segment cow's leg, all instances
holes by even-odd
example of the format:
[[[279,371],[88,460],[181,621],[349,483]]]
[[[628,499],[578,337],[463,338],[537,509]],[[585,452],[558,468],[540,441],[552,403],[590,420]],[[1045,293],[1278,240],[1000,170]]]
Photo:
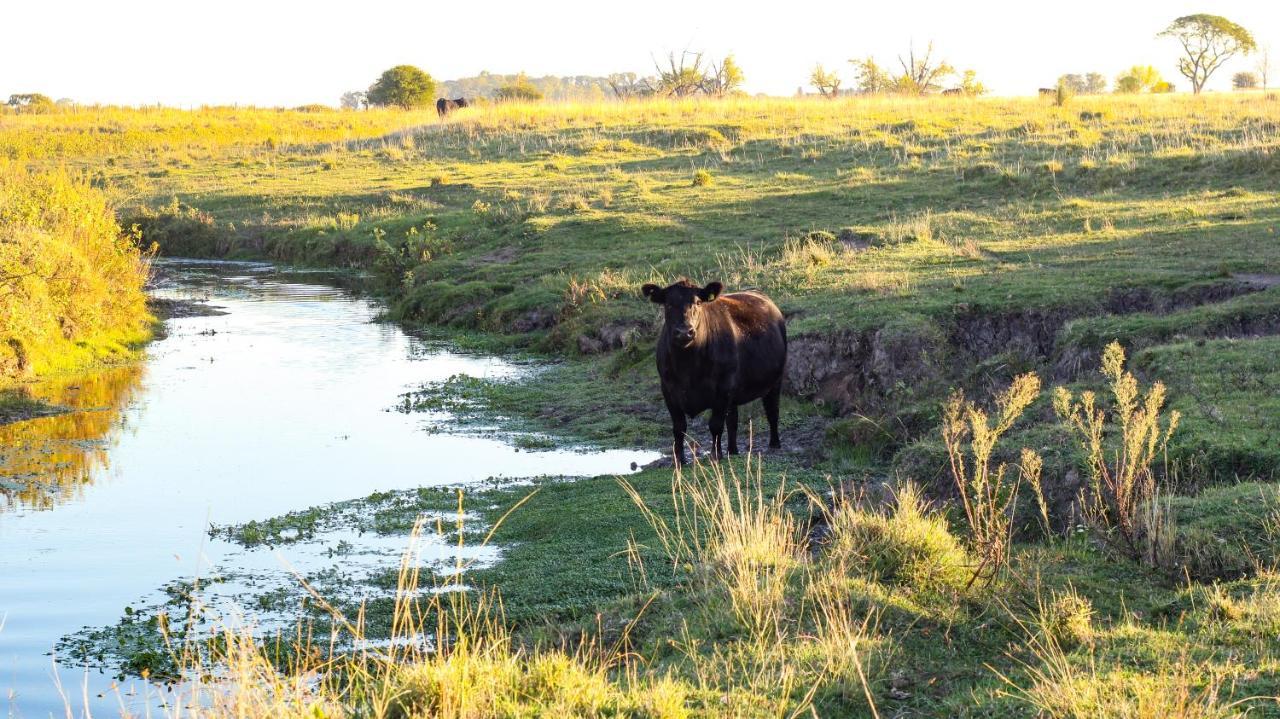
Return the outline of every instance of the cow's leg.
[[[671,418],[673,437],[673,461],[676,466],[686,464],[687,460],[685,452],[687,425],[687,418],[681,407],[676,403],[664,392],[664,399]]]
[[[738,407],[735,402],[730,401],[726,414],[726,418],[728,439],[728,454],[735,455],[739,453],[737,439],[739,426]]]
[[[770,431],[769,448],[774,449],[781,448],[779,432],[779,409],[781,381],[762,399]]]
[[[723,456],[723,446],[722,442],[728,403],[722,402],[718,402],[713,405],[709,422],[709,428],[712,440],[712,456],[713,460],[720,460]]]

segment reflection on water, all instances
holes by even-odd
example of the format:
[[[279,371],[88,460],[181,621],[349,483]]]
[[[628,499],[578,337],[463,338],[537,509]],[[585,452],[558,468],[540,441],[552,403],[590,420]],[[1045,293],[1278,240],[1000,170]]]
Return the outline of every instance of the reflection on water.
[[[0,428],[0,480],[5,487],[0,520],[0,716],[35,717],[65,714],[54,676],[76,696],[84,683],[94,716],[118,715],[110,674],[55,664],[49,653],[60,638],[84,628],[114,625],[128,608],[152,603],[159,588],[224,569],[258,574],[285,561],[302,566],[345,570],[354,560],[336,551],[352,538],[335,536],[255,554],[207,537],[209,524],[229,525],[386,490],[483,481],[491,476],[588,475],[625,472],[632,461],[646,462],[656,455],[639,452],[525,452],[495,438],[424,432],[442,419],[402,415],[391,409],[402,393],[461,373],[475,377],[511,377],[523,369],[501,359],[460,353],[415,339],[393,325],[375,322],[380,307],[332,284],[325,274],[281,272],[268,265],[245,263],[175,263],[158,294],[172,300],[207,300],[227,312],[221,316],[177,317],[166,322],[167,335],[150,346],[146,366],[113,370],[78,380],[33,388],[38,395],[78,411]],[[453,550],[441,546],[439,559],[448,560]]]
[[[84,484],[91,481],[97,472],[107,468],[112,436],[121,429],[121,414],[136,392],[145,371],[141,364],[110,369],[81,377],[48,380],[31,386],[27,393],[32,397],[73,411],[0,426],[0,513],[19,506],[42,509],[79,498]]]

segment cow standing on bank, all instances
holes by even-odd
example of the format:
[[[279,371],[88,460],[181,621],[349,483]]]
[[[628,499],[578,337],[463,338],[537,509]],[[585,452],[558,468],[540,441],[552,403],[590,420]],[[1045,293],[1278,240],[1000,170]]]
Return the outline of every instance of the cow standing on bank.
[[[674,442],[673,460],[678,464],[686,463],[685,451],[687,420],[711,409],[709,425],[713,458],[723,457],[722,434],[728,424],[728,454],[737,454],[738,407],[761,398],[770,428],[769,448],[781,448],[778,426],[779,400],[787,352],[785,321],[777,306],[760,292],[746,291],[722,295],[722,284],[714,281],[701,288],[683,279],[665,288],[652,284],[643,285],[642,294],[664,308],[664,321],[655,351],[663,396],[671,418]]]
[[[439,118],[442,119],[450,112],[457,109],[468,107],[468,102],[465,98],[461,97],[450,100],[446,98],[441,98],[437,100],[436,107]]]

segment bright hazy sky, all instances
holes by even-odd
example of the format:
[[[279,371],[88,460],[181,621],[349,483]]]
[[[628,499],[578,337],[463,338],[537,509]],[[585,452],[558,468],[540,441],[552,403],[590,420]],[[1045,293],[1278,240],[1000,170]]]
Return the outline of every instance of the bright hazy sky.
[[[602,0],[500,3],[472,0],[362,1],[228,0],[213,2],[118,0],[10,0],[0,7],[4,28],[0,49],[0,101],[10,93],[33,91],[83,102],[121,103],[294,105],[311,102],[335,104],[342,91],[366,88],[385,68],[402,63],[417,65],[439,79],[453,79],[481,72],[601,76],[617,70],[652,74],[652,57],[688,47],[717,56],[732,52],[745,71],[747,91],[791,95],[819,61],[853,82],[847,59],[871,54],[890,65],[914,38],[917,49],[934,39],[937,54],[960,69],[972,68],[996,95],[1032,94],[1066,72],[1102,71],[1110,79],[1133,63],[1154,64],[1183,91],[1190,85],[1176,73],[1177,42],[1153,36],[1177,16],[1201,11],[1222,14],[1250,29],[1259,42],[1280,51],[1280,3],[1273,0],[1077,0],[1070,2],[827,1],[793,0],[755,4],[741,0],[649,0],[631,3]],[[1228,89],[1231,73],[1254,66],[1253,58],[1233,60],[1211,79],[1210,89]]]

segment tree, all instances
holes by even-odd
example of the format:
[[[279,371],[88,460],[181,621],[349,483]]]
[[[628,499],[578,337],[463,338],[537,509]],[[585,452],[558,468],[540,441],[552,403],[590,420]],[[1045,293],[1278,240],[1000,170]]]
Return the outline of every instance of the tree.
[[[47,113],[55,109],[55,102],[49,97],[40,93],[17,93],[10,95],[7,104],[18,112],[29,113]]]
[[[906,58],[899,56],[899,62],[904,72],[895,82],[897,91],[907,94],[916,94],[921,95],[939,90],[939,82],[944,78],[955,74],[955,69],[945,61],[936,61],[932,60],[933,44],[930,41],[922,57],[917,58],[912,45]]]
[[[655,67],[658,74],[657,92],[670,97],[684,97],[696,94],[702,90],[706,79],[702,65],[703,53],[685,50],[677,61],[674,52],[669,53],[668,64],[665,68],[655,60]]]
[[[431,76],[418,68],[410,65],[400,65],[387,70],[370,87],[366,95],[369,104],[380,106],[394,106],[406,109],[431,105],[434,101],[436,84]]]
[[[1269,47],[1263,47],[1259,53],[1259,57],[1255,67],[1259,76],[1262,90],[1266,91],[1269,87],[1268,83],[1269,75]]]
[[[365,92],[361,91],[349,91],[342,94],[340,101],[340,106],[346,110],[359,110],[368,106],[368,100]]]
[[[976,97],[986,94],[988,91],[984,84],[976,79],[976,72],[973,70],[964,70],[959,88],[964,95],[971,97]]]
[[[494,97],[501,101],[511,101],[515,100],[534,101],[543,99],[543,93],[531,83],[526,75],[521,73],[514,82],[508,83],[498,88],[494,93]]]
[[[1100,94],[1106,91],[1107,80],[1101,73],[1092,72],[1082,75],[1073,73],[1061,75],[1057,84],[1064,86],[1072,95]]]
[[[472,98],[497,97],[498,91],[507,86],[523,82],[535,89],[545,98],[556,100],[573,100],[594,101],[603,100],[611,94],[609,78],[601,76],[555,76],[551,75],[536,77],[523,74],[499,74],[483,71],[477,75],[439,82],[436,91],[437,97],[454,98],[460,97]]]
[[[1235,90],[1248,90],[1257,89],[1260,84],[1258,76],[1252,72],[1242,71],[1234,74],[1232,78],[1232,85]]]
[[[1072,74],[1065,74],[1059,77],[1057,85],[1065,88],[1072,94],[1086,94],[1087,83],[1084,77],[1078,74],[1070,73]]]
[[[1156,37],[1173,37],[1179,41],[1186,56],[1178,60],[1178,71],[1192,82],[1193,93],[1199,94],[1210,76],[1224,63],[1236,54],[1247,54],[1256,49],[1256,43],[1249,31],[1221,16],[1206,14],[1195,14],[1178,18]]]
[[[834,71],[827,71],[820,62],[815,67],[810,76],[810,85],[816,89],[825,97],[829,99],[834,99],[839,93],[839,89],[842,81]]]
[[[703,90],[706,94],[718,97],[723,97],[740,91],[740,88],[744,81],[743,71],[730,53],[719,65],[711,63],[709,69],[704,78]]]
[[[1152,65],[1143,66],[1135,65],[1116,78],[1115,92],[1122,94],[1133,94],[1145,92],[1154,92],[1159,85],[1166,92],[1172,90],[1172,85],[1164,81],[1158,71]]]
[[[655,92],[656,78],[641,78],[631,72],[615,73],[607,76],[606,81],[616,98],[625,99],[652,96]]]
[[[1140,80],[1135,76],[1131,74],[1124,74],[1117,77],[1115,85],[1115,93],[1120,94],[1134,94],[1142,92],[1143,88]]]
[[[848,61],[854,66],[857,77],[857,87],[859,92],[865,94],[877,94],[887,92],[892,88],[893,82],[888,72],[878,64],[872,56],[867,56],[864,60],[852,59]]]

